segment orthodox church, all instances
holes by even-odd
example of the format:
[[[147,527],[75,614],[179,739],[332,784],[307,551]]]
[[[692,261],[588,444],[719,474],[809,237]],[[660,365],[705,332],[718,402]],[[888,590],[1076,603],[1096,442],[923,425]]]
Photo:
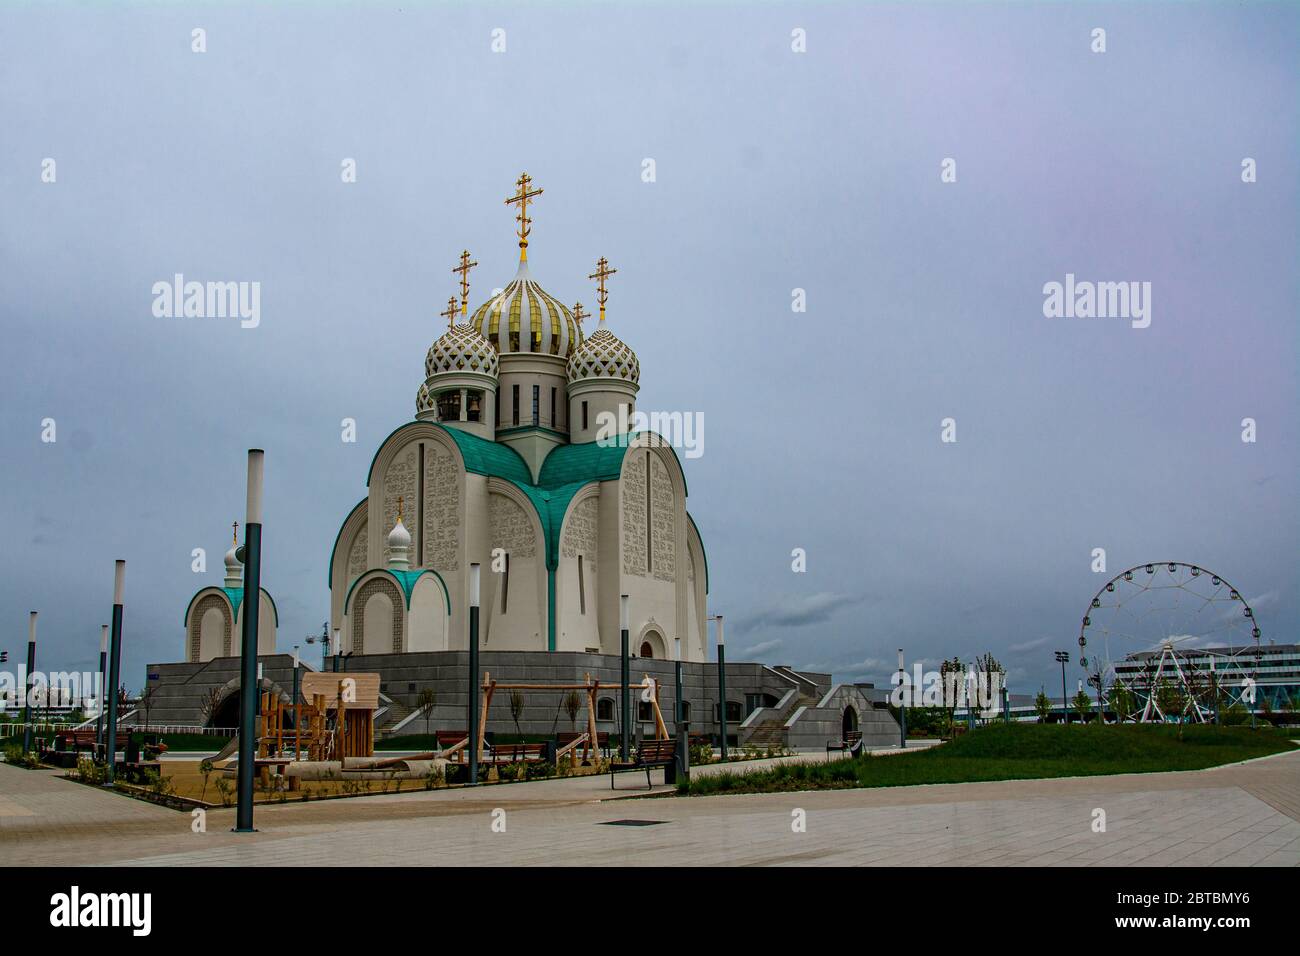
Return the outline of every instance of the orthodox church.
[[[366,493],[341,522],[329,563],[330,624],[342,652],[365,655],[464,650],[467,646],[471,564],[481,566],[480,645],[484,651],[567,651],[619,654],[621,596],[626,595],[632,653],[642,658],[706,661],[707,580],[704,546],[687,509],[687,485],[677,454],[653,433],[617,434],[611,423],[630,421],[640,383],[638,357],[606,326],[607,279],[616,272],[601,257],[595,273],[600,324],[590,336],[584,335],[582,305],[571,308],[543,289],[528,267],[529,205],[541,192],[524,173],[506,204],[515,207],[520,262],[512,280],[470,314],[468,273],[477,265],[465,251],[455,269],[461,298],[448,301],[448,328],[429,346],[413,420],[397,427],[377,449],[366,477]],[[200,590],[186,615],[189,661],[200,662],[238,653],[238,559],[228,554],[226,587]],[[263,591],[259,654],[274,651],[274,605]]]

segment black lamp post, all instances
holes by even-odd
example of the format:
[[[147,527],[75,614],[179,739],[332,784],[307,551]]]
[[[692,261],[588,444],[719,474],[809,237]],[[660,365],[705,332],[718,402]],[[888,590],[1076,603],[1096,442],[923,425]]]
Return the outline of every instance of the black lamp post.
[[[24,680],[24,738],[23,749],[24,753],[30,752],[32,747],[32,734],[31,715],[32,677],[35,665],[37,611],[31,611],[29,617],[29,636],[27,656],[26,674]]]
[[[115,566],[114,602],[112,612],[108,664],[109,678],[107,691],[108,695],[108,713],[104,744],[106,760],[104,786],[109,787],[113,786],[115,775],[118,704],[118,689],[120,685],[120,669],[123,611],[125,560],[116,560]]]
[[[101,647],[99,661],[99,693],[96,737],[98,745],[102,748],[104,740],[104,730],[105,694],[107,683],[106,665],[109,639],[109,625],[101,625]]]
[[[237,814],[235,832],[253,832],[254,764],[256,756],[255,721],[258,704],[258,622],[260,606],[260,566],[262,519],[264,451],[252,448],[248,453],[247,491],[244,556],[244,613],[242,637],[240,721],[238,747]]]
[[[480,741],[478,721],[479,699],[479,624],[480,602],[480,563],[471,563],[469,570],[469,630],[468,647],[469,651],[468,724],[469,782],[475,785],[478,781]]]
[[[1068,726],[1069,720],[1069,709],[1066,686],[1065,664],[1069,662],[1069,653],[1065,651],[1057,651],[1055,654],[1055,660],[1061,664],[1062,678],[1063,708],[1063,713],[1064,721]]]
[[[719,722],[721,730],[720,751],[721,760],[725,762],[728,757],[727,726],[727,707],[725,661],[725,649],[723,615],[714,615],[709,618],[716,622],[717,644],[717,660],[719,687]]]
[[[907,745],[907,717],[906,713],[908,704],[911,697],[911,692],[906,683],[907,677],[905,666],[903,648],[898,648],[898,665],[900,677],[900,697],[901,701],[900,710],[900,749],[905,749]]]
[[[620,753],[622,761],[626,763],[630,758],[629,740],[631,728],[631,702],[629,689],[630,677],[629,636],[629,595],[623,594],[620,598],[621,674],[620,709]]]

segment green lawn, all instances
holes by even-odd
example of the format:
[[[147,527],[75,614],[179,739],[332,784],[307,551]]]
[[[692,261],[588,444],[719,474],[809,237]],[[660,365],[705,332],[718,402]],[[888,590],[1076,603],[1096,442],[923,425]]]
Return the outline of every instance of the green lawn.
[[[761,770],[695,776],[689,783],[679,783],[679,794],[698,795],[893,786],[1200,769],[1295,749],[1295,745],[1272,729],[1257,731],[1242,727],[1125,725],[1077,726],[1026,724],[993,724],[939,746],[906,754],[843,759],[825,763],[792,763]]]

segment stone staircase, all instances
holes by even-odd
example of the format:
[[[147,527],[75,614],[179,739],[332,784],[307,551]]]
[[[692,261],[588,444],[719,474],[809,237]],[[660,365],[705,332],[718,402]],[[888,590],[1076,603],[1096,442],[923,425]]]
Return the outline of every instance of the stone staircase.
[[[387,709],[383,715],[377,722],[375,728],[375,737],[382,737],[387,735],[389,729],[395,726],[412,713],[413,709],[408,707],[396,700],[389,699],[381,701]]]
[[[764,749],[784,744],[784,719],[769,719],[761,722],[755,727],[746,739],[745,745]]]

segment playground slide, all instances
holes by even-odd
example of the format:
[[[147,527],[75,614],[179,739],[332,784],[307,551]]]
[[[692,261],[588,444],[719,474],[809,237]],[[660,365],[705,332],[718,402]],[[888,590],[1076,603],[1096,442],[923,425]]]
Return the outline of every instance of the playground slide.
[[[227,743],[212,759],[213,763],[230,758],[235,753],[238,748],[238,734],[235,734]]]

